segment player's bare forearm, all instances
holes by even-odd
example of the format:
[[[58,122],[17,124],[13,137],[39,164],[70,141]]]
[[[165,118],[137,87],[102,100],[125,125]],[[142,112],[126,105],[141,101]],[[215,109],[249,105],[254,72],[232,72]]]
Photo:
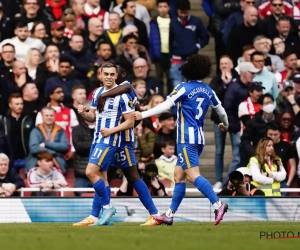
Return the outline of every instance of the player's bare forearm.
[[[118,126],[111,129],[112,134],[115,133],[116,133],[127,130],[134,127],[134,118],[133,113],[128,113],[130,114],[125,114],[124,117],[125,121],[123,122],[119,125]]]
[[[95,114],[90,112],[85,112],[80,114],[84,119],[85,120],[92,123],[93,122],[95,121]]]
[[[121,95],[125,93],[131,93],[132,89],[131,86],[130,86],[126,84],[122,85],[120,85],[102,94],[101,95],[102,98],[114,97],[118,95]]]
[[[140,104],[136,104],[135,108],[135,112],[136,111],[142,112],[142,110],[139,105]],[[141,120],[135,120],[134,127],[134,128],[138,126],[140,124]]]

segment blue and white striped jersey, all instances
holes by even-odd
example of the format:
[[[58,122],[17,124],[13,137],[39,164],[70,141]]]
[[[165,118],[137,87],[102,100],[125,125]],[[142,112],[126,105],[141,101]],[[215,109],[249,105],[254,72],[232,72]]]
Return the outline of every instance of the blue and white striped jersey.
[[[120,136],[119,145],[122,142],[134,142],[134,128],[133,128],[120,132]],[[125,81],[120,84],[121,85],[128,85],[130,86],[132,90],[130,94],[128,95],[131,97],[133,108],[135,111],[135,106],[137,102],[137,96],[135,91],[130,82],[126,81]],[[123,121],[122,119],[121,122]]]
[[[209,107],[210,106],[216,107],[221,104],[221,103],[213,90],[209,86],[204,83],[200,81],[192,81],[188,82],[184,82],[176,86],[172,92],[167,98],[172,101],[175,106],[176,103],[178,108],[177,115],[177,144],[205,144],[204,131],[203,133],[204,119],[206,114]]]
[[[109,137],[103,137],[99,131],[103,128],[110,128],[118,126],[123,120],[122,115],[128,113],[135,111],[134,107],[133,102],[129,94],[123,94],[118,96],[109,98],[106,99],[103,112],[99,113],[96,109],[96,122],[94,134],[93,144],[100,143],[109,144],[113,146],[118,146],[120,139],[120,133],[110,135]],[[106,91],[105,91],[104,87],[100,87],[95,90],[92,97],[91,108],[97,109],[98,101],[99,96]],[[128,137],[129,140],[134,140],[133,134],[128,133],[128,135],[123,135]]]

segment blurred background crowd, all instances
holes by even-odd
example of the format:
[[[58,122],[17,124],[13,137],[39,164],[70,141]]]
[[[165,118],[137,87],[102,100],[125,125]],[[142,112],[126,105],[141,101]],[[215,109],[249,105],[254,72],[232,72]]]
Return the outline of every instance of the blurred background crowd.
[[[198,16],[191,14],[191,3],[187,0],[23,0],[0,0],[0,192],[6,196],[17,195],[16,189],[24,186],[41,188],[66,186],[83,188],[92,186],[85,174],[95,124],[84,121],[77,113],[78,104],[90,102],[94,88],[100,87],[99,68],[103,62],[117,62],[128,71],[128,78],[137,94],[139,103],[145,111],[163,102],[174,86],[184,81],[178,69],[187,57],[199,52],[214,40],[217,67],[209,84],[220,99],[228,115],[230,125],[228,134],[231,140],[232,158],[227,177],[223,179],[226,135],[217,129],[218,117],[213,111],[211,115],[215,146],[213,163],[215,168],[214,188],[233,189],[228,175],[240,167],[246,167],[251,157],[255,155],[257,146],[262,138],[271,138],[275,152],[269,154],[279,156],[286,173],[285,178],[266,177],[279,182],[282,187],[298,187],[300,143],[300,70],[300,5],[297,1],[267,0],[206,0],[192,2],[202,6],[209,20],[208,25]],[[135,128],[135,152],[140,173],[153,196],[167,196],[165,188],[174,186],[173,173],[177,159],[175,146],[176,140],[176,113],[173,110],[145,120]],[[111,184],[112,187],[119,187],[118,196],[136,196],[135,191],[121,174],[117,172]],[[30,195],[57,195],[53,193],[40,193]],[[267,144],[263,144],[265,157]],[[83,192],[74,195],[91,195]],[[247,172],[247,176],[252,176],[252,172]]]

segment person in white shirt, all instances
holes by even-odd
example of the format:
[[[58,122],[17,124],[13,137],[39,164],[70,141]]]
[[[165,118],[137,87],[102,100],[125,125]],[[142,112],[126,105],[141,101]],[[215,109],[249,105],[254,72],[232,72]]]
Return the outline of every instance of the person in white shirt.
[[[16,36],[12,38],[3,40],[0,44],[0,54],[2,51],[2,45],[9,43],[15,46],[16,54],[15,58],[18,60],[25,61],[26,56],[28,51],[30,48],[34,48],[38,50],[42,53],[45,51],[46,47],[44,43],[41,40],[30,37],[29,38],[29,33],[28,29],[27,24],[19,22],[16,26],[15,30],[14,31]]]

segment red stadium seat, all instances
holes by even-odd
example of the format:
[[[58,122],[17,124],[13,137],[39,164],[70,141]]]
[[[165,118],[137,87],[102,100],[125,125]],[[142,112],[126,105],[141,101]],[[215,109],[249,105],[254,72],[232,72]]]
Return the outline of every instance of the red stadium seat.
[[[94,197],[94,193],[83,193],[82,192],[81,197]]]
[[[123,181],[121,180],[123,179],[113,179],[110,184],[110,187],[115,187],[119,188],[121,185]]]
[[[26,179],[25,170],[25,168],[21,168],[19,171],[19,175],[24,181]]]
[[[75,179],[75,177],[74,168],[68,168],[65,174],[64,175],[66,179]]]

